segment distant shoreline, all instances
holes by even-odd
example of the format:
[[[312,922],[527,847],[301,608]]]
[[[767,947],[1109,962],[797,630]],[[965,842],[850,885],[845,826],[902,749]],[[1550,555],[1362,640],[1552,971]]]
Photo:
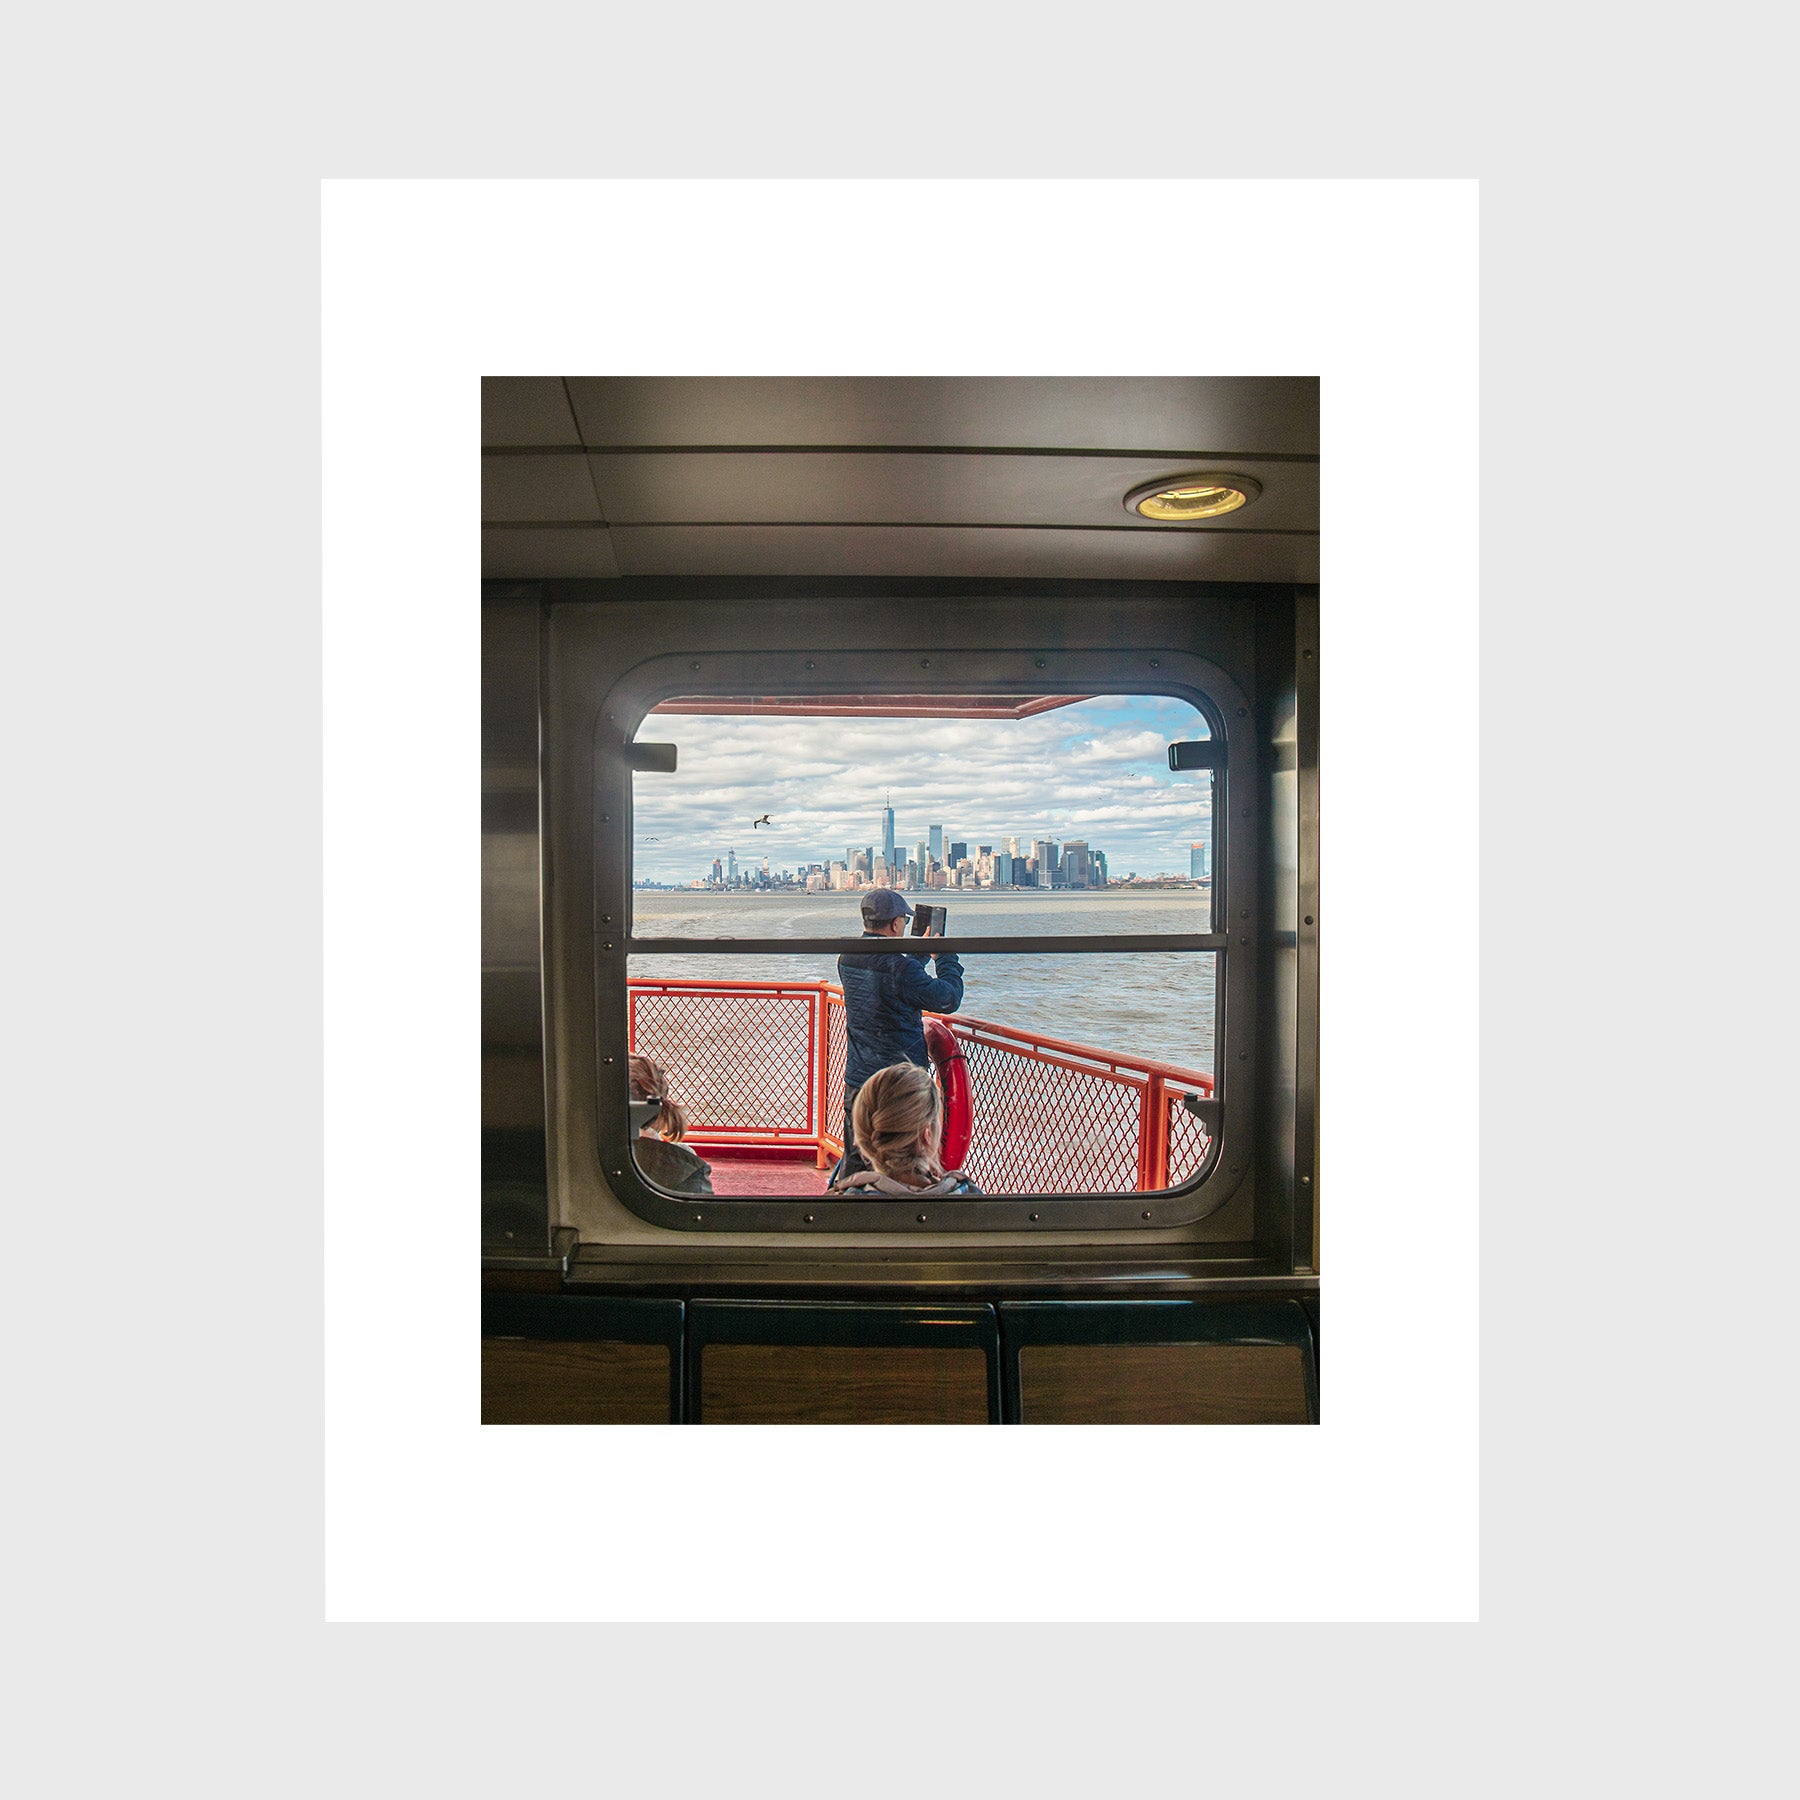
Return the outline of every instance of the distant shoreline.
[[[634,883],[632,891],[675,894],[691,898],[754,899],[778,898],[837,902],[875,891],[896,891],[909,898],[915,896],[931,903],[977,899],[1012,899],[1128,898],[1149,893],[1208,892],[1212,886],[1210,878],[1196,882],[1180,878],[1167,881],[1147,881],[1129,885],[1119,884],[1104,889],[1034,888],[975,889],[881,890],[866,888],[810,892],[797,887],[696,888],[685,886]]]

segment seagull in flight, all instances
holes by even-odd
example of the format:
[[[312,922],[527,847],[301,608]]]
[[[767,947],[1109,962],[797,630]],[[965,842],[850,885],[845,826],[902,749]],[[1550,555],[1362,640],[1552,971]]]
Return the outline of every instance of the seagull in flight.
[[[765,824],[772,824],[770,816],[766,813],[759,818],[753,821],[753,830]]]

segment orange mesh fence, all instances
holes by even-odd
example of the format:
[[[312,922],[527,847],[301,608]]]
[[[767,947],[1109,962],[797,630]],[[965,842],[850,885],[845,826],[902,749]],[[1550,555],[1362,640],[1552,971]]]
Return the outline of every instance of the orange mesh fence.
[[[843,1125],[845,1074],[847,1059],[847,1017],[842,990],[833,986],[825,990],[825,1061],[821,1124],[821,1132],[829,1149],[841,1154],[844,1146],[841,1140]]]
[[[1180,1184],[1199,1168],[1210,1146],[1206,1125],[1180,1105],[1185,1092],[1212,1094],[1213,1080],[1205,1073],[1104,1051],[974,1019],[950,1016],[968,1062],[975,1123],[965,1171],[988,1193],[1125,1193]],[[842,991],[834,985],[669,980],[630,983],[631,1048],[666,1065],[673,1093],[688,1111],[691,1131],[746,1142],[801,1142],[833,1155],[840,1151],[847,1030]]]
[[[816,1132],[813,1073],[819,990],[816,985],[667,982],[631,982],[629,999],[631,1050],[665,1065],[672,1095],[686,1110],[691,1132],[721,1131],[771,1137],[793,1134],[809,1140]]]
[[[1030,1053],[1016,1044],[986,1036],[972,1021],[958,1032],[970,1074],[975,1124],[964,1169],[986,1192],[1129,1192],[1138,1182],[1140,1109],[1147,1084],[1103,1069],[1084,1067],[1072,1060]]]
[[[1210,1149],[1212,1140],[1205,1123],[1182,1105],[1183,1091],[1173,1087],[1168,1090],[1169,1122],[1168,1179],[1170,1186],[1177,1186],[1197,1172]],[[1195,1084],[1193,1091],[1210,1095],[1210,1081],[1204,1089]]]

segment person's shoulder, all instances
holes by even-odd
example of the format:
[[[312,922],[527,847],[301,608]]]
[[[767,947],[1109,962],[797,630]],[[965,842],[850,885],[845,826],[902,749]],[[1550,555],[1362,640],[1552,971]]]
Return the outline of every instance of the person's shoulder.
[[[880,1180],[879,1173],[873,1170],[860,1170],[830,1184],[826,1191],[829,1196],[844,1197],[854,1195],[864,1198],[870,1189],[876,1189]]]
[[[686,1144],[647,1135],[637,1140],[638,1155],[641,1161],[659,1164],[666,1168],[710,1173],[711,1166]]]

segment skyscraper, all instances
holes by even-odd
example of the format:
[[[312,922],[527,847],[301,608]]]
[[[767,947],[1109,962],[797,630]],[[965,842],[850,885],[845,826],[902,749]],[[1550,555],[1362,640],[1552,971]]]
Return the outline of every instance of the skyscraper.
[[[944,827],[940,824],[929,826],[928,835],[929,853],[932,860],[938,862],[943,861],[944,839]]]
[[[1205,841],[1191,843],[1190,851],[1190,879],[1199,880],[1207,877],[1209,873],[1209,846]]]
[[[727,870],[727,884],[733,884],[738,880],[737,860],[734,848],[728,851]]]
[[[895,820],[894,808],[889,804],[882,809],[882,854],[890,870],[896,863]]]

